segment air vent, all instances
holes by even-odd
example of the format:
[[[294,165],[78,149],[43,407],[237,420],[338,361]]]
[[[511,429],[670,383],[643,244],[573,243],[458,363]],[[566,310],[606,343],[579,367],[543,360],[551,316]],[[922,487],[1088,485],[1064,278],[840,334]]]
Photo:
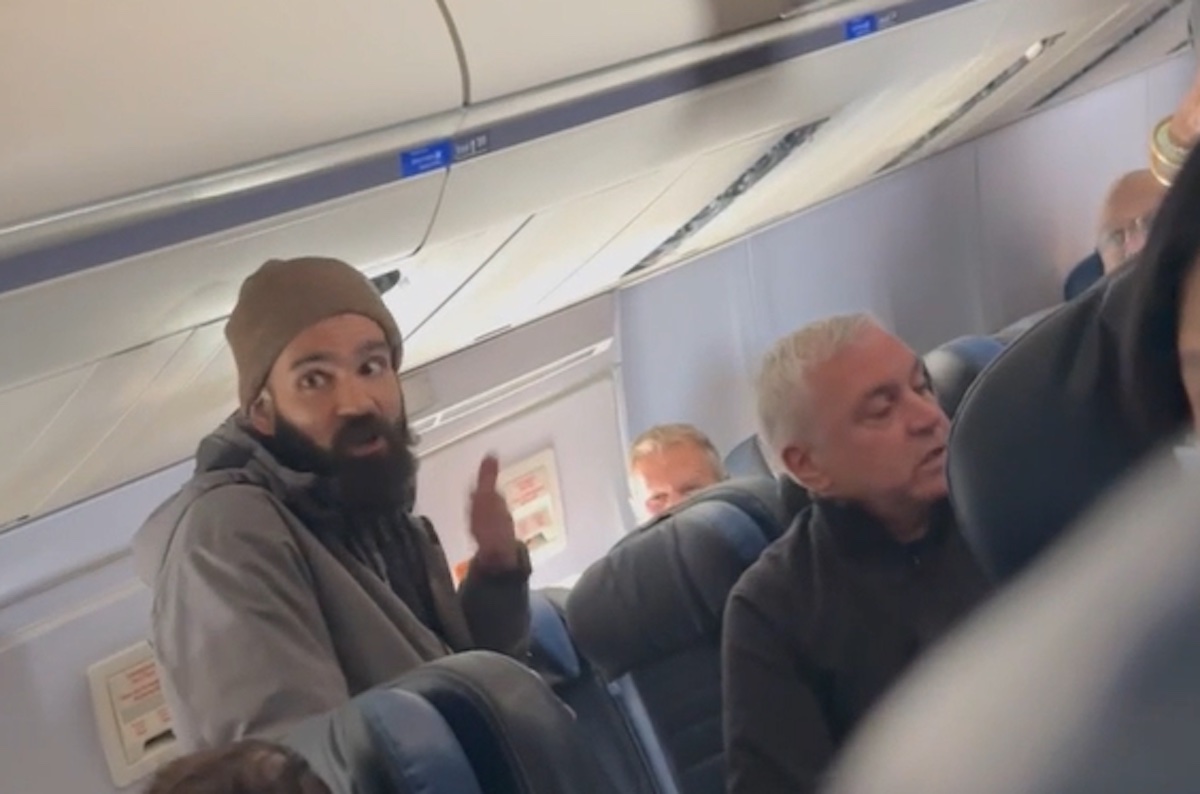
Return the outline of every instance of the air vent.
[[[562,358],[517,378],[485,391],[433,414],[414,421],[411,426],[414,432],[421,435],[454,422],[556,377],[589,360],[608,351],[612,345],[612,339],[606,339]]]
[[[393,269],[369,279],[381,295],[385,294],[398,284],[401,280],[401,272],[397,269]]]
[[[1148,16],[1148,17],[1066,80],[1032,105],[1029,110],[1034,112],[1060,95],[1106,60],[1155,24],[1186,0],[1170,0]]]
[[[731,204],[804,144],[810,141],[815,134],[829,119],[825,118],[799,127],[785,134],[775,143],[752,165],[714,199],[636,265],[625,273],[623,277],[651,268],[728,208]]]
[[[972,110],[1006,84],[1046,52],[1063,37],[1064,33],[1060,33],[1044,38],[1030,46],[1021,56],[953,110],[908,147],[881,167],[876,173],[883,173],[899,166],[917,157],[929,144],[956,124]]]

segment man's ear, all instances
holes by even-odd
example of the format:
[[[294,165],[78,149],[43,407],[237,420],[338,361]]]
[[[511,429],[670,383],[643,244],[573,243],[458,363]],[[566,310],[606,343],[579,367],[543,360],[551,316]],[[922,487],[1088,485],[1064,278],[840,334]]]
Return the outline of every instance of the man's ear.
[[[275,432],[275,411],[269,392],[264,389],[249,407],[248,418],[252,427],[260,434],[266,436],[273,436]]]
[[[799,444],[790,444],[783,449],[781,457],[786,471],[799,483],[815,495],[822,495],[830,488],[831,481],[817,460],[810,446]]]

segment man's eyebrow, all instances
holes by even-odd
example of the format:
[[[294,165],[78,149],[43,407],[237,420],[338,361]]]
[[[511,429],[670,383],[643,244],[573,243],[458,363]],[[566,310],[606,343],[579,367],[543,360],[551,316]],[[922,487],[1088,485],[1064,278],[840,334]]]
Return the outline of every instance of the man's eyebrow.
[[[385,340],[371,340],[359,346],[358,351],[359,355],[365,355],[378,352],[390,352],[390,346]]]
[[[331,353],[325,352],[317,352],[304,356],[292,362],[290,370],[296,370],[308,365],[316,363],[328,363],[334,361],[335,357]]]

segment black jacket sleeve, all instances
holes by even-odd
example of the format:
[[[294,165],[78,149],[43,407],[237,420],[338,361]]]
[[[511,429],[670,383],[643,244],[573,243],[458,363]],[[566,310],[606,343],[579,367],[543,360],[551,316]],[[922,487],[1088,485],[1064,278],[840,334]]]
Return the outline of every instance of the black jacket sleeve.
[[[815,791],[833,755],[833,746],[821,708],[795,648],[745,595],[734,592],[725,610],[722,656],[725,742],[728,794],[805,794]]]

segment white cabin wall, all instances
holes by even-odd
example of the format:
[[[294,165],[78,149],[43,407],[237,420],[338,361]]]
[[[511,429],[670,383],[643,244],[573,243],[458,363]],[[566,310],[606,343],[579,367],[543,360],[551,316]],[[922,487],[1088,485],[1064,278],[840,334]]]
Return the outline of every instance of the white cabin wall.
[[[755,430],[752,379],[760,357],[774,339],[813,319],[835,312],[870,310],[920,352],[961,334],[992,331],[1060,299],[1064,275],[1094,248],[1096,218],[1109,184],[1125,171],[1146,167],[1149,131],[1184,95],[1195,73],[1195,57],[1187,51],[1150,69],[907,167],[677,268],[618,292],[619,332],[626,440],[656,423],[686,420],[706,431],[723,453]]]
[[[149,592],[137,582],[127,549],[129,538],[153,507],[187,477],[191,465],[181,465],[0,535],[0,715],[0,791],[4,794],[107,794],[112,791],[92,712],[86,673],[87,666],[145,638],[149,611]]]

